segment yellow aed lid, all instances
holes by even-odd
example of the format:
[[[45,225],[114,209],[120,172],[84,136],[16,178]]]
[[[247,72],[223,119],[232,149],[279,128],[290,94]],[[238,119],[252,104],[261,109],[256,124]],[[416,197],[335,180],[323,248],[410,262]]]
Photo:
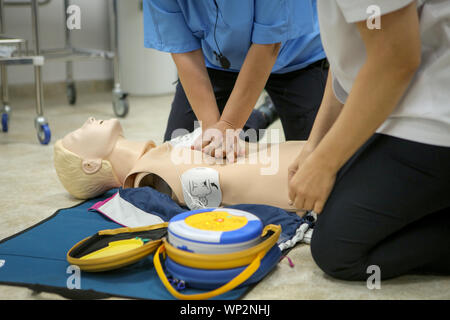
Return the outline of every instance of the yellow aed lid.
[[[155,251],[167,233],[167,223],[160,224],[136,228],[123,228],[104,230],[82,240],[73,246],[68,252],[66,257],[68,262],[73,265],[77,265],[82,271],[95,272],[111,270],[126,266],[136,262],[144,258]]]

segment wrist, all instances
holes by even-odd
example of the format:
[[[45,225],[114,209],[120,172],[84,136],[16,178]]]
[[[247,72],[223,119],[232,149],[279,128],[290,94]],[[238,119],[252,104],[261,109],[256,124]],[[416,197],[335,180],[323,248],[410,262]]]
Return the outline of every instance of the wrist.
[[[310,161],[318,165],[328,172],[337,173],[341,167],[341,163],[338,158],[339,157],[331,156],[329,155],[333,153],[331,152],[325,152],[319,148],[314,148],[309,157]]]
[[[309,140],[307,140],[302,149],[302,151],[304,150],[305,152],[310,153],[311,153],[316,149],[317,145],[317,144],[312,142]]]
[[[218,123],[219,119],[211,118],[205,118],[201,120],[199,120],[201,126],[203,130],[205,130],[213,126]]]
[[[227,129],[229,129],[236,130],[237,128],[233,123],[225,119],[221,118],[219,119],[219,123],[220,123]]]

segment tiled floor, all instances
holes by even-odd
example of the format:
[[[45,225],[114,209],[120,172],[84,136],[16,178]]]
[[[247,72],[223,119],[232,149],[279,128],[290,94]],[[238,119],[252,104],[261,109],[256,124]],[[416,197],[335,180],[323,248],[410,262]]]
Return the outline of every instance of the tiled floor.
[[[13,96],[11,103],[13,110],[9,133],[0,133],[0,240],[33,225],[51,215],[58,209],[72,206],[80,202],[69,196],[59,182],[53,167],[53,143],[67,133],[79,127],[90,115],[100,119],[108,119],[114,117],[110,92],[80,95],[76,106],[69,106],[64,96],[47,98],[44,111],[52,132],[51,145],[43,146],[38,143],[34,126],[35,108],[33,99],[21,99]],[[450,277],[408,276],[382,282],[380,290],[368,290],[366,283],[337,281],[324,275],[312,259],[308,245],[301,244],[288,253],[295,266],[291,267],[286,259],[282,260],[273,272],[246,295],[245,299],[438,299],[450,299]],[[130,97],[130,111],[128,116],[121,121],[126,137],[135,140],[153,140],[157,143],[161,143],[172,97],[168,95],[156,97]],[[59,295],[45,293],[35,293],[28,289],[1,285],[0,290],[0,299],[62,299]],[[278,121],[273,127],[280,128]]]

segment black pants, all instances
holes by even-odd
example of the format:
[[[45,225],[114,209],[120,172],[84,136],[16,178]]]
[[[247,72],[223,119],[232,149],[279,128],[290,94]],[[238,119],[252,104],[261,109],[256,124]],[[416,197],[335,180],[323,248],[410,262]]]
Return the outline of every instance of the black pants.
[[[386,279],[410,273],[439,273],[450,274],[450,148],[427,145],[376,133],[339,171],[334,188],[322,212],[318,217],[311,242],[312,255],[318,266],[326,273],[334,277],[347,280],[366,280],[372,273],[367,271],[368,266],[375,265],[379,267],[381,279]]]
[[[271,74],[264,88],[271,98],[281,120],[286,140],[307,140],[323,96],[328,71],[325,60],[321,60],[305,68],[284,74]],[[171,140],[173,131],[179,128],[186,129],[190,132],[194,130],[194,123],[197,119],[191,107],[180,82],[178,82],[163,141]],[[208,72],[221,114],[233,89],[238,73],[224,71],[208,68]],[[261,113],[254,109],[243,130],[251,128],[257,130],[266,128],[266,123]]]

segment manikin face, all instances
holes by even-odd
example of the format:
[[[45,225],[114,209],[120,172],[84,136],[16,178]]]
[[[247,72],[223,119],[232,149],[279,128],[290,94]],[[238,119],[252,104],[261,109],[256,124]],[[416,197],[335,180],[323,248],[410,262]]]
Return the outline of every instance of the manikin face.
[[[62,139],[62,143],[65,148],[81,157],[83,160],[101,160],[106,158],[111,152],[119,137],[123,135],[123,131],[119,121],[117,119],[103,120],[96,120],[95,118],[91,117],[84,123],[82,127],[68,134]]]

